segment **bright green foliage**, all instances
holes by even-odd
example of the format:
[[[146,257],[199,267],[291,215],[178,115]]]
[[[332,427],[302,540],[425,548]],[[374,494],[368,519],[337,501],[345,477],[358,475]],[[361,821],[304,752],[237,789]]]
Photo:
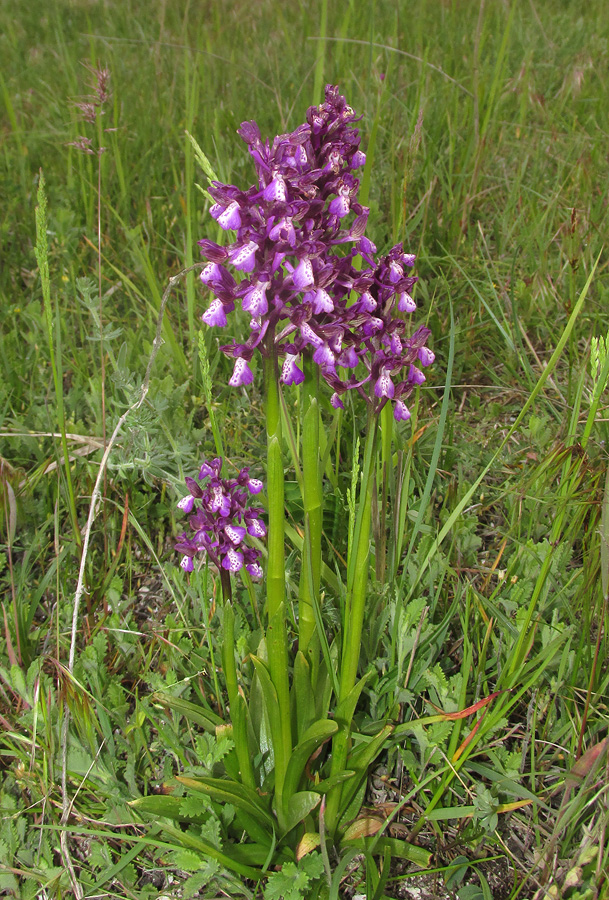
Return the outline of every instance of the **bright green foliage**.
[[[314,853],[305,856],[297,865],[293,863],[285,863],[280,870],[269,877],[264,890],[264,900],[304,900],[312,895],[312,883],[323,877],[324,871],[324,866],[320,853]]]
[[[609,221],[606,195],[609,29],[605,2],[442,3],[414,0],[405,16],[397,4],[208,4],[204,11],[186,3],[67,4],[50,0],[39,15],[14,2],[0,30],[0,195],[0,716],[0,894],[65,898],[72,888],[59,853],[63,709],[71,708],[67,772],[72,850],[82,888],[91,896],[156,897],[177,889],[184,896],[339,897],[343,888],[377,897],[398,895],[410,861],[391,866],[392,855],[421,849],[389,835],[414,830],[459,900],[489,897],[481,856],[507,859],[512,897],[534,896],[537,882],[565,900],[592,900],[608,867],[603,768],[572,778],[567,774],[606,734],[609,519],[607,367]],[[321,722],[326,738],[335,724],[348,547],[354,538],[368,423],[357,404],[336,420],[322,391],[317,422],[309,415],[308,450],[318,427],[321,482],[323,563],[308,581],[320,584],[312,654],[295,656],[289,705],[294,743],[284,768],[299,823],[286,834],[271,806],[274,767],[268,684],[269,648],[262,635],[265,595],[258,587],[235,585],[235,661],[238,685],[248,702],[247,739],[256,780],[252,810],[244,801],[222,667],[223,615],[211,573],[195,573],[187,585],[171,553],[177,485],[202,456],[223,455],[262,474],[266,445],[262,395],[227,390],[228,364],[198,320],[205,300],[193,271],[171,298],[146,403],[132,413],[109,461],[107,497],[94,523],[73,680],[65,674],[79,541],[101,455],[100,325],[96,270],[97,160],[69,146],[86,128],[71,101],[89,92],[83,59],[108,65],[112,95],[103,120],[102,193],[102,290],[108,431],[138,393],[151,350],[160,298],[168,277],[197,258],[196,241],[208,216],[207,177],[249,185],[254,172],[234,131],[255,114],[265,136],[294,127],[323,81],[338,83],[358,111],[368,161],[363,178],[371,209],[369,233],[381,251],[401,239],[417,256],[417,303],[427,311],[437,361],[407,426],[380,429],[384,471],[376,471],[363,633],[355,667],[364,680],[349,712],[354,738],[343,770],[330,776],[330,740],[317,744],[306,730]],[[286,548],[282,591],[290,641],[296,640],[298,596],[310,591],[299,561],[305,544],[301,407],[293,390],[283,392],[279,454],[285,480]],[[339,784],[344,811],[339,831],[364,803],[369,814],[383,813],[384,832],[328,854],[329,888],[318,829],[322,797]],[[513,864],[502,844],[511,833],[535,835],[530,853]],[[176,776],[237,785],[222,800],[176,780]],[[460,720],[441,717],[472,705],[499,690],[493,701]],[[318,494],[306,500],[319,542]],[[295,849],[305,833],[315,848],[296,862]],[[376,758],[365,757],[376,736],[383,735]],[[136,841],[149,823],[148,844]]]

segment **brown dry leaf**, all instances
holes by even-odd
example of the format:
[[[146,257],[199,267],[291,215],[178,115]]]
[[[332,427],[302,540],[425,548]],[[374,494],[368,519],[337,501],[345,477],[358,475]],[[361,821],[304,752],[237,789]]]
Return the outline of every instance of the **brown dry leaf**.
[[[344,841],[355,840],[372,836],[376,834],[384,824],[384,820],[376,816],[365,816],[355,820],[346,830],[344,836]]]
[[[297,862],[298,861],[318,847],[320,843],[320,836],[318,833],[308,832],[303,835],[303,836],[298,845],[295,853]]]

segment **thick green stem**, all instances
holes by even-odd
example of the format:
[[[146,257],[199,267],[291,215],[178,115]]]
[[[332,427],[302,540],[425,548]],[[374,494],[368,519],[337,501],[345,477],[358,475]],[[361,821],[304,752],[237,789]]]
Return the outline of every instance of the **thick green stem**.
[[[267,641],[270,675],[277,694],[279,716],[270,718],[280,723],[273,736],[275,767],[275,786],[278,809],[283,807],[283,784],[292,746],[288,668],[288,653],[284,606],[285,594],[285,556],[284,533],[285,520],[284,501],[284,476],[281,446],[282,441],[279,387],[276,356],[272,352],[274,334],[269,334],[267,346],[272,353],[265,360],[265,382],[266,404],[268,508],[269,512],[267,586],[267,614],[268,618]]]
[[[347,596],[345,608],[338,703],[343,703],[354,688],[356,682],[367,594],[369,563],[372,501],[375,481],[374,472],[378,420],[370,415],[364,453],[364,463],[359,505],[352,542],[349,551],[347,578]],[[333,741],[332,754],[331,777],[346,769],[350,740],[351,719],[340,723],[341,727]],[[326,823],[329,833],[333,836],[338,825],[342,790],[340,784],[329,791],[326,812]]]
[[[319,407],[318,403],[319,373],[318,368],[307,354],[304,361],[305,380],[303,387],[302,444],[303,500],[306,526],[303,548],[299,596],[299,648],[306,656],[310,649],[310,644],[316,628],[313,604],[318,603],[319,599],[321,564],[322,510],[322,483],[319,452]]]
[[[340,701],[344,700],[355,685],[358,666],[367,592],[370,548],[371,509],[374,480],[372,476],[362,489],[366,491],[362,499],[363,505],[361,509],[361,528],[357,545],[354,549],[356,553],[353,582],[349,591],[350,597],[350,615],[345,624],[340,679]]]
[[[376,579],[381,583],[385,583],[385,573],[387,549],[387,527],[388,499],[393,493],[394,484],[392,458],[393,418],[391,404],[387,403],[381,412],[381,462],[379,475],[380,485],[378,528],[378,538],[376,544]]]

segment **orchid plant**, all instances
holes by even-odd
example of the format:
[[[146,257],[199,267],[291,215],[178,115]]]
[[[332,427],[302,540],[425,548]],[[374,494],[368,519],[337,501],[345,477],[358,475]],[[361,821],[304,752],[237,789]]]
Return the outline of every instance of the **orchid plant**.
[[[328,839],[338,845],[353,836],[348,827],[358,810],[369,764],[382,750],[393,728],[389,722],[367,741],[355,742],[352,720],[367,674],[358,672],[369,579],[373,503],[378,492],[378,474],[392,466],[391,411],[397,423],[409,420],[408,398],[425,380],[423,369],[434,361],[427,327],[412,328],[415,257],[398,244],[381,258],[365,232],[369,210],[358,201],[359,181],[355,174],[365,163],[355,114],[335,86],[326,86],[324,103],[308,110],[306,121],[292,132],[264,142],[255,121],[243,123],[239,131],[254,162],[258,183],[246,189],[210,181],[211,215],[232,238],[226,247],[205,238],[198,243],[206,263],[200,277],[211,298],[201,319],[209,328],[225,329],[238,306],[249,316],[249,334],[244,340],[230,339],[219,348],[235,362],[229,385],[254,389],[256,355],[262,356],[267,442],[268,535],[261,509],[248,507],[248,494],[259,494],[264,486],[244,468],[235,480],[221,479],[222,458],[203,463],[197,480],[187,479],[188,494],[177,504],[189,517],[190,531],[177,540],[184,571],[191,572],[198,557],[218,571],[225,605],[223,665],[235,751],[222,778],[181,779],[188,788],[237,807],[237,826],[251,837],[223,851],[223,864],[258,879],[269,864],[297,858],[318,846],[324,855]],[[324,464],[320,453],[321,401],[327,384],[335,419],[345,415],[347,396],[363,398],[368,411],[361,467],[354,475],[344,589],[341,598],[341,629],[329,639],[323,624],[322,541]],[[300,446],[291,446],[304,506],[296,644],[286,614],[286,519],[284,501],[284,408],[281,394],[290,386],[300,386]],[[255,579],[263,578],[260,549],[248,542],[267,537],[265,635],[255,657],[249,702],[238,682],[234,647],[231,575],[244,571]],[[209,729],[226,725],[212,716]],[[170,814],[171,798],[164,798],[164,814]],[[324,758],[321,746],[331,741],[330,751]]]

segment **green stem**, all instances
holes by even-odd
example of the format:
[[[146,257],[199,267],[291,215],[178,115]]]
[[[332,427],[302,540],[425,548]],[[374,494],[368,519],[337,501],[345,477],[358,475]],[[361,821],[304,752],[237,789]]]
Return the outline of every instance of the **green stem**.
[[[348,582],[348,597],[347,604],[349,614],[345,622],[341,662],[340,697],[341,702],[355,686],[358,666],[367,592],[370,548],[371,512],[374,481],[371,471],[362,485],[362,494],[358,516],[360,528],[353,548],[354,558],[353,575],[350,585]]]
[[[378,429],[378,418],[369,414],[359,505],[347,566],[347,594],[344,617],[339,696],[338,703],[343,703],[354,688],[356,682],[367,593],[369,566],[372,501],[375,481],[374,468]],[[347,721],[340,722],[341,727],[333,741],[331,775],[335,775],[345,769],[350,745],[350,732],[352,717]],[[334,836],[339,820],[342,789],[340,784],[329,791],[326,813],[326,824],[330,834]]]
[[[387,527],[388,497],[393,496],[394,483],[392,458],[393,419],[391,403],[387,403],[383,408],[380,415],[381,427],[381,451],[380,484],[380,496],[378,526],[378,543],[376,547],[376,578],[379,583],[385,583],[385,573],[387,549]]]
[[[234,622],[234,614],[230,598],[230,574],[225,570],[221,570],[222,587],[224,598],[222,660],[229,701],[230,714],[233,727],[233,739],[241,776],[242,782],[252,788],[256,786],[248,740],[247,713],[247,707],[244,698],[239,692],[235,659]],[[228,592],[225,588],[228,581]]]
[[[274,333],[267,336],[267,346],[270,352],[264,363],[266,404],[268,510],[269,514],[267,584],[267,614],[268,618],[267,643],[270,675],[277,694],[278,716],[270,716],[271,720],[278,723],[273,734],[275,769],[275,786],[278,809],[283,807],[283,784],[292,746],[288,668],[288,652],[284,605],[285,599],[285,547],[284,476],[281,446],[282,442],[281,411],[277,363],[273,348]]]
[[[318,392],[319,388],[319,370],[307,353],[304,362],[302,445],[303,499],[306,528],[303,549],[299,596],[299,648],[306,656],[316,628],[314,606],[319,600],[321,564],[322,511],[322,484],[319,454],[320,445]]]
[[[208,578],[208,568],[206,564],[204,571],[204,576],[202,592],[202,601],[204,617],[204,626],[208,644],[212,672],[217,706],[220,715],[225,716],[225,710],[221,692],[219,686],[215,656],[210,628],[210,618],[207,600]]]

